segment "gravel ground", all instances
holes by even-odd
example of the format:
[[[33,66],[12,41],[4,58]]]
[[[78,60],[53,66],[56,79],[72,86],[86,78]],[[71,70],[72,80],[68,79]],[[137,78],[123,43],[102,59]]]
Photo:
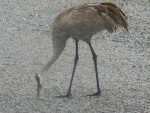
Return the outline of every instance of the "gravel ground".
[[[41,93],[41,97],[38,101],[36,98],[36,82],[33,74],[38,71],[50,57],[52,49],[51,32],[51,23],[59,12],[64,9],[75,5],[92,1],[97,2],[104,2],[99,0],[61,0],[63,1],[55,0],[1,0],[0,7],[0,113],[68,113],[81,113],[85,112],[88,113],[150,113],[150,56],[150,0],[113,0],[113,3],[117,4],[125,13],[128,17],[129,29],[130,33],[127,33],[124,29],[119,29],[116,33],[110,34],[108,32],[104,31],[94,36],[93,35],[92,44],[98,56],[98,66],[100,82],[100,86],[102,90],[102,95],[99,97],[88,97],[85,95],[94,93],[96,90],[96,85],[94,69],[91,52],[87,44],[82,41],[79,44],[79,53],[80,57],[75,76],[72,89],[72,93],[73,97],[71,99],[65,98],[54,98],[62,94],[66,94],[71,76],[74,58],[75,45],[71,38],[67,41],[67,45],[64,51],[57,61],[52,66],[45,77],[44,87]]]

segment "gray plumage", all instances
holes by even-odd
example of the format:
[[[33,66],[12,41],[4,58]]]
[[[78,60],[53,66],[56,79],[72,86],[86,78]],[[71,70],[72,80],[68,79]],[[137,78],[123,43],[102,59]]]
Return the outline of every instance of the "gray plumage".
[[[60,55],[64,49],[66,44],[67,39],[73,37],[71,38],[75,39],[76,45],[76,53],[74,66],[69,88],[68,93],[64,96],[70,97],[71,93],[71,88],[74,75],[76,67],[78,60],[78,41],[81,40],[85,41],[89,46],[92,52],[95,66],[95,70],[97,83],[97,93],[93,94],[95,95],[100,95],[101,90],[100,90],[98,77],[97,64],[97,57],[91,45],[91,37],[95,34],[104,30],[106,30],[111,33],[117,30],[118,27],[124,27],[128,32],[127,26],[128,26],[127,22],[127,18],[120,8],[118,8],[115,4],[111,3],[105,2],[106,3],[92,4],[93,3],[76,6],[73,7],[65,10],[58,15],[53,22],[52,27],[52,31],[53,51],[52,56],[51,58],[44,67],[40,70],[38,74],[36,74],[36,78],[38,86],[38,91],[37,95],[39,98],[39,95],[41,87],[41,77],[50,67],[57,59]]]

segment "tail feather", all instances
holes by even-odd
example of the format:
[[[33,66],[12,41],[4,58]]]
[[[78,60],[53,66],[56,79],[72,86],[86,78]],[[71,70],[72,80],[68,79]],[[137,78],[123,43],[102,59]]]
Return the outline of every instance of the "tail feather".
[[[128,25],[126,19],[127,21],[127,19],[126,15],[123,13],[121,9],[116,6],[116,5],[112,3],[105,2],[100,4],[105,7],[107,11],[106,10],[107,15],[109,15],[116,24],[116,25],[123,26],[128,32],[128,27],[127,29]],[[116,29],[117,28],[113,29],[116,30]]]

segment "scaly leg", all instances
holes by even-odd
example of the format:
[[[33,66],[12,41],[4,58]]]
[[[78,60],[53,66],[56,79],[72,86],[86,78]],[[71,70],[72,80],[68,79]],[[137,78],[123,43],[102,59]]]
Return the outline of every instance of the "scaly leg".
[[[75,55],[74,64],[72,75],[70,82],[70,84],[68,92],[66,96],[69,97],[71,96],[71,89],[74,76],[74,75],[76,68],[77,63],[79,58],[78,51],[78,40],[75,40],[76,44],[76,51]]]
[[[99,85],[99,80],[98,76],[97,63],[97,56],[94,51],[92,45],[91,47],[91,43],[89,43],[89,46],[91,50],[93,57],[93,59],[95,67],[96,78],[97,84],[97,93],[91,94],[93,95],[87,95],[90,96],[98,96],[102,93],[101,92]]]
[[[74,64],[72,75],[70,82],[69,88],[67,94],[65,95],[63,95],[57,96],[61,98],[62,97],[71,97],[71,89],[74,76],[76,68],[77,63],[79,58],[78,51],[78,40],[75,39],[76,47],[76,51],[75,55]]]

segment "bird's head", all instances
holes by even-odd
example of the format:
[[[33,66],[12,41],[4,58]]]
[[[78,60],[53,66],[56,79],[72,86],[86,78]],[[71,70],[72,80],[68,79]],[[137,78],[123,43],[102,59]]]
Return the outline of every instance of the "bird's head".
[[[42,87],[41,80],[42,82],[41,78],[42,79],[40,74],[36,74],[35,76],[37,83],[37,98],[41,97],[40,96],[40,92]]]

